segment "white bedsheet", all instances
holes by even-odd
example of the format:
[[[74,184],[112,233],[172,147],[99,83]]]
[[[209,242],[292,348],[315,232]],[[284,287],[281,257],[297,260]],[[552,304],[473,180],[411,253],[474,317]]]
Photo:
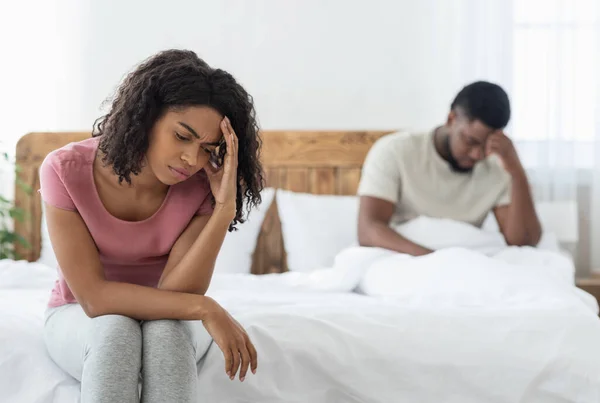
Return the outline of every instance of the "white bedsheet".
[[[600,402],[600,322],[589,309],[577,309],[567,304],[541,306],[532,300],[509,306],[459,306],[451,307],[409,306],[400,301],[386,300],[332,290],[310,290],[305,281],[301,287],[289,276],[257,278],[252,276],[217,276],[209,292],[245,326],[259,353],[259,369],[257,375],[249,375],[244,383],[229,380],[224,373],[222,355],[216,345],[211,346],[205,361],[199,369],[200,401],[221,402],[479,402]],[[0,317],[0,401],[13,403],[48,402],[74,403],[78,401],[78,384],[54,365],[46,354],[42,339],[42,317],[52,279],[52,270],[36,264],[2,261],[0,267]]]

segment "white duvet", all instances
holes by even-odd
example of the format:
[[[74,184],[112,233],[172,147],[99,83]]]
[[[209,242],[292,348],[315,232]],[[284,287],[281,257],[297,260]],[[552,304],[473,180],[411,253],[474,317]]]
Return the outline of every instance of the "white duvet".
[[[197,402],[478,402],[600,402],[600,324],[593,299],[573,287],[571,260],[557,252],[505,247],[478,249],[483,243],[466,248],[459,244],[445,245],[440,251],[425,258],[411,258],[378,250],[350,249],[339,254],[335,267],[308,274],[293,273],[267,276],[223,275],[215,277],[209,292],[244,325],[259,351],[258,375],[249,375],[244,383],[229,380],[224,373],[222,354],[214,344],[199,369],[200,394]],[[0,402],[78,402],[79,384],[51,363],[42,341],[42,316],[54,275],[53,270],[35,263],[0,261]],[[370,296],[348,292],[357,287]]]

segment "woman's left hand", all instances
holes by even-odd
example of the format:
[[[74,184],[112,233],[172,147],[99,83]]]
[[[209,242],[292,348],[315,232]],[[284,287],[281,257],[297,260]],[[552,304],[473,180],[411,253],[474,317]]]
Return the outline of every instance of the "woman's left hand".
[[[205,168],[210,184],[211,190],[215,200],[216,206],[227,210],[231,210],[235,215],[236,207],[237,184],[238,148],[238,140],[234,131],[228,118],[226,116],[221,122],[221,128],[226,144],[226,153],[224,157],[224,162],[222,168],[215,168],[209,161]]]

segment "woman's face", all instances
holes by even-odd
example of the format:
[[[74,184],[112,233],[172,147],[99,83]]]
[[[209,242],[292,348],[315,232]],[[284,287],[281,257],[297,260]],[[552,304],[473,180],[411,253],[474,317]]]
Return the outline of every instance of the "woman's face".
[[[185,180],[196,173],[208,163],[210,155],[219,144],[222,138],[222,132],[220,128],[220,123],[223,118],[221,114],[212,108],[205,106],[194,106],[176,110],[167,111],[155,124],[150,135],[149,146],[146,156],[148,165],[159,181],[167,185],[172,185]]]

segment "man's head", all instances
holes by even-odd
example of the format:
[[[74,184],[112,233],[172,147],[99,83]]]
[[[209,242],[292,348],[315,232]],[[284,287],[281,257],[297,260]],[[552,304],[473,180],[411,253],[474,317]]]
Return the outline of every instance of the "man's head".
[[[457,172],[470,172],[475,164],[486,157],[485,146],[488,136],[506,127],[510,118],[510,103],[506,92],[498,85],[483,81],[479,81],[468,85],[459,92],[452,103],[446,124],[449,135],[449,143],[450,163]]]

